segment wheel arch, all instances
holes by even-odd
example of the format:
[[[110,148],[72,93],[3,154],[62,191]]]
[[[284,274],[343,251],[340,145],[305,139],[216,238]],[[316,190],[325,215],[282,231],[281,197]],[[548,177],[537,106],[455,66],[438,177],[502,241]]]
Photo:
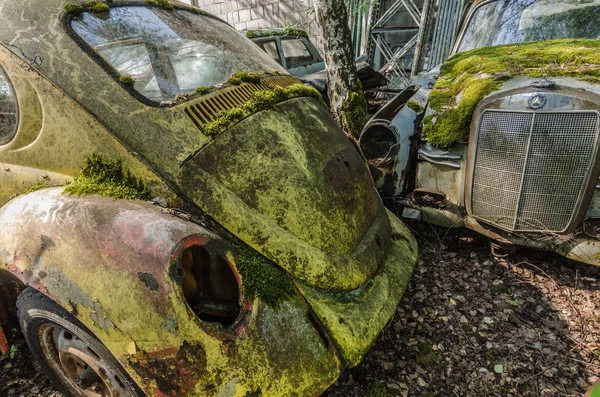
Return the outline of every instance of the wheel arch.
[[[28,286],[40,291],[72,314],[97,336],[120,361],[140,351],[157,351],[180,346],[186,336],[179,332],[177,324],[195,320],[194,314],[187,309],[178,284],[171,277],[171,265],[183,242],[192,236],[212,249],[223,252],[228,249],[228,244],[205,228],[166,213],[162,208],[146,203],[102,198],[97,196],[77,197],[63,194],[62,188],[49,188],[18,197],[0,208],[0,226],[4,232],[0,235],[0,281],[6,279],[17,284],[21,290]],[[191,330],[196,340],[206,340],[208,336],[196,327]],[[17,298],[13,295],[6,306],[13,307]]]

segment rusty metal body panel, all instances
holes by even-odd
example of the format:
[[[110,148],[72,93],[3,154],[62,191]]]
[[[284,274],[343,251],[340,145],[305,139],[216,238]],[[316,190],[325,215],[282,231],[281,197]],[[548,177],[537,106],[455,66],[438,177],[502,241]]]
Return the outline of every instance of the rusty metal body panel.
[[[344,367],[356,365],[393,315],[417,259],[416,244],[409,232],[381,205],[362,157],[316,100],[296,97],[248,117],[216,137],[203,135],[203,123],[216,119],[219,112],[241,105],[230,96],[231,86],[216,86],[207,97],[180,98],[172,103],[151,104],[143,101],[69,31],[69,16],[62,11],[67,0],[26,0],[20,3],[0,0],[0,65],[13,86],[21,115],[15,139],[0,148],[0,278],[18,279],[18,288],[34,287],[56,301],[89,328],[119,361],[135,382],[150,396],[212,395],[240,396],[259,391],[266,395],[317,395],[335,381]],[[183,253],[190,241],[226,262],[238,281],[240,314],[230,326],[201,320],[184,295],[180,271]],[[61,187],[31,190],[70,183],[93,153],[112,159],[119,158],[125,168],[144,181],[153,201],[166,207],[94,196],[68,196]],[[245,292],[244,276],[238,275],[237,246],[249,246],[274,262],[295,285],[295,292],[277,308]],[[284,75],[263,80],[267,87],[294,84],[294,77]],[[265,87],[244,82],[235,90],[249,95]],[[109,6],[155,6],[142,1],[112,1]],[[335,299],[339,292],[356,298],[351,304]],[[338,314],[346,319],[345,325],[331,320]],[[185,213],[185,219],[172,215]]]
[[[0,271],[8,271],[28,285],[40,290],[65,307],[99,337],[149,395],[194,395],[218,392],[229,384],[236,392],[260,389],[268,395],[287,394],[286,389],[308,395],[316,393],[321,387],[334,381],[340,370],[340,361],[332,345],[326,346],[306,315],[309,306],[298,296],[291,299],[277,312],[255,299],[229,329],[199,320],[186,304],[180,287],[171,277],[172,260],[185,239],[192,237],[210,252],[223,256],[236,266],[232,248],[229,243],[198,225],[175,217],[159,207],[144,203],[121,201],[97,197],[70,197],[63,194],[61,188],[51,188],[18,197],[0,209],[0,224],[4,232],[0,238]],[[285,344],[281,338],[294,342]],[[321,377],[315,382],[315,373]]]

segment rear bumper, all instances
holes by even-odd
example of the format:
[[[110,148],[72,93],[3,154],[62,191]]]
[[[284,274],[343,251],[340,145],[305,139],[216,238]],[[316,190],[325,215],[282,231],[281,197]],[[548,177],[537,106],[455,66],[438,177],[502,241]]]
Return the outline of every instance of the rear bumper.
[[[392,228],[392,241],[388,253],[377,274],[360,288],[351,292],[338,294],[316,288],[303,284],[298,285],[300,290],[328,332],[339,351],[345,365],[349,367],[356,366],[374,342],[387,323],[391,320],[402,297],[412,273],[413,268],[418,258],[417,244],[410,232],[402,222],[388,211],[388,215]]]

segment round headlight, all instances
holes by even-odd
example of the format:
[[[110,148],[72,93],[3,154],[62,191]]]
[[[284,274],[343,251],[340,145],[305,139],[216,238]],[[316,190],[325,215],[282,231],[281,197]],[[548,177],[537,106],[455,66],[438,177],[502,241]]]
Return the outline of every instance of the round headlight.
[[[400,147],[399,135],[395,126],[386,120],[374,120],[365,127],[359,139],[359,144],[361,149],[367,160],[383,163],[393,158],[398,154]]]

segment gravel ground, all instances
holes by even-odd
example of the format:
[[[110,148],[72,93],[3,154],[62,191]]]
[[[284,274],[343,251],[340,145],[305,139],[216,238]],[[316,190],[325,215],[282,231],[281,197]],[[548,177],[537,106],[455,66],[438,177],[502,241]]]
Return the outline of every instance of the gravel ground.
[[[347,396],[385,397],[390,396],[581,396],[588,386],[600,376],[600,270],[561,258],[555,254],[524,250],[505,260],[495,260],[490,257],[487,240],[469,231],[438,229],[423,224],[412,225],[420,241],[421,259],[395,317],[360,365],[348,371],[324,395],[328,397]],[[60,397],[37,368],[25,346],[19,341],[19,349],[14,358],[0,361],[0,396],[23,396]]]

